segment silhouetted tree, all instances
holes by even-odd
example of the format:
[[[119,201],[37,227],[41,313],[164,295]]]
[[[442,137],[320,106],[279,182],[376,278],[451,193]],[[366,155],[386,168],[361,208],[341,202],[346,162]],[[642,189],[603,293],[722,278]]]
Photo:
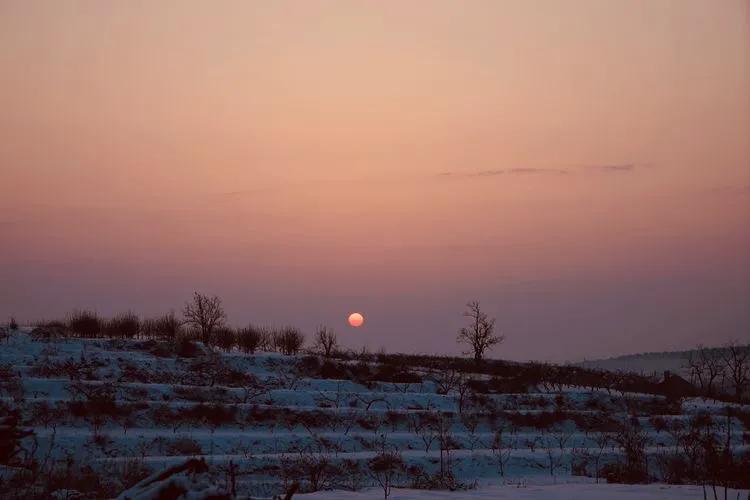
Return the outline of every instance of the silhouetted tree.
[[[186,302],[183,313],[186,324],[193,326],[200,330],[202,340],[207,346],[211,340],[211,335],[217,327],[223,326],[226,316],[221,304],[221,300],[216,296],[211,297],[195,292],[192,302]]]
[[[94,338],[100,336],[102,325],[102,321],[96,313],[90,311],[76,310],[68,317],[68,328],[76,335],[82,338]]]
[[[477,363],[482,360],[487,350],[500,343],[504,340],[504,336],[494,335],[495,318],[490,319],[481,309],[479,301],[472,301],[467,304],[467,311],[462,314],[470,320],[470,325],[460,329],[457,338],[457,342],[468,344],[472,349],[465,354],[473,353],[474,358]]]
[[[237,342],[237,334],[234,329],[226,326],[221,326],[216,328],[214,336],[216,345],[220,348],[228,352],[230,352]]]
[[[745,387],[750,379],[750,346],[745,345],[741,345],[734,341],[726,345],[723,356],[724,363],[726,364],[730,378],[734,385],[736,398],[739,402],[742,397]]]
[[[313,347],[326,357],[330,357],[334,352],[338,346],[336,333],[332,329],[325,326],[320,326],[315,335]]]
[[[277,334],[276,341],[278,351],[284,354],[289,355],[297,354],[304,344],[304,336],[296,327],[285,327],[275,333]]]
[[[141,333],[143,337],[150,338],[156,338],[173,342],[182,334],[182,322],[176,317],[174,311],[157,318],[144,320],[141,325]]]
[[[137,336],[141,326],[140,318],[135,314],[131,312],[121,314],[103,322],[102,325],[102,329],[106,336],[116,338],[134,338]]]
[[[252,354],[256,352],[256,350],[260,349],[264,340],[263,337],[264,332],[260,329],[250,324],[248,327],[240,329],[237,333],[237,340],[238,346],[243,352]]]
[[[721,375],[724,370],[724,360],[719,356],[715,350],[699,345],[696,351],[692,351],[689,355],[688,360],[688,366],[693,380],[698,383],[701,393],[708,397],[713,397],[713,388],[715,380]]]

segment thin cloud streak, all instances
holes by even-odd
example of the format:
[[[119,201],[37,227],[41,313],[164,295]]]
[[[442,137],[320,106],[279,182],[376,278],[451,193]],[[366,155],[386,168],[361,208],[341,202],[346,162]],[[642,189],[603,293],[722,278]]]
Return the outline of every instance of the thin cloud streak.
[[[518,167],[520,168],[497,169],[467,172],[457,172],[449,171],[443,172],[438,175],[445,177],[488,177],[504,175],[522,175],[545,174],[564,175],[570,173],[568,170],[564,169],[540,168],[528,168]]]
[[[622,164],[612,164],[592,165],[586,166],[586,169],[599,171],[604,172],[632,172],[636,169],[636,165],[631,163],[624,163]]]
[[[629,173],[651,165],[643,165],[632,163],[617,163],[615,164],[609,164],[587,165],[582,167],[550,168],[519,167],[513,168],[494,169],[471,171],[446,171],[439,174],[442,177],[452,177],[456,178],[467,177],[488,177],[504,175],[519,175],[530,174],[541,175],[545,174],[560,175],[583,173]]]

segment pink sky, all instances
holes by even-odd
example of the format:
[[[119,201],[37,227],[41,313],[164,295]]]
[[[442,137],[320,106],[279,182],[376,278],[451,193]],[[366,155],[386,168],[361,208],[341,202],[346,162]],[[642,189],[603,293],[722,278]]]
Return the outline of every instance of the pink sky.
[[[79,306],[108,314],[129,309],[148,315],[178,308],[194,289],[223,296],[231,321],[299,325],[308,331],[321,322],[334,326],[349,345],[403,351],[459,352],[454,340],[465,301],[479,298],[508,338],[497,356],[561,360],[720,343],[732,337],[750,342],[750,18],[748,1],[669,0],[429,1],[217,1],[0,1],[0,232],[0,318],[13,314],[23,321],[60,316]],[[345,317],[356,309],[366,314],[367,326],[352,332]]]

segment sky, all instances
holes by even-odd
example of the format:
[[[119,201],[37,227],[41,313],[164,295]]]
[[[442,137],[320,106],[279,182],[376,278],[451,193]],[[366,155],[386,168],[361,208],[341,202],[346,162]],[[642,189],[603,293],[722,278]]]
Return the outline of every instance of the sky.
[[[148,316],[181,308],[194,290],[221,296],[232,324],[297,325],[310,334],[319,323],[333,327],[346,347],[457,355],[456,336],[466,301],[479,300],[506,339],[491,355],[502,358],[562,361],[750,340],[750,4],[747,0],[341,1],[75,1],[0,0],[0,318],[13,315],[21,322],[60,317],[78,307],[108,315],[129,310]],[[367,323],[357,330],[346,325],[351,311],[362,311]]]

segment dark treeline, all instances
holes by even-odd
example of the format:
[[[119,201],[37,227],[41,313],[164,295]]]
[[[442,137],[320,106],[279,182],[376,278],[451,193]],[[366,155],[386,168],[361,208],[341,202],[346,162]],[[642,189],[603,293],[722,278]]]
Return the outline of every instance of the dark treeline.
[[[398,354],[345,351],[340,349],[335,332],[327,326],[320,326],[309,339],[295,326],[271,327],[250,324],[240,328],[229,326],[219,297],[196,293],[179,315],[173,311],[163,316],[143,319],[130,311],[107,319],[90,310],[76,310],[63,320],[37,322],[36,335],[61,337],[135,339],[165,341],[178,346],[177,352],[192,352],[191,342],[201,341],[206,347],[219,349],[229,352],[236,349],[245,353],[272,352],[293,355],[305,352],[345,361],[378,362],[395,373],[388,378],[409,381],[414,380],[414,375],[405,374],[406,367],[428,369],[439,367],[461,373],[485,374],[489,377],[484,380],[472,380],[472,390],[484,393],[526,392],[537,388],[560,392],[567,386],[623,393],[634,392],[666,396],[673,400],[688,397],[701,396],[724,401],[743,401],[750,379],[750,347],[732,343],[721,349],[698,348],[688,360],[690,382],[673,375],[664,378],[625,372],[615,372],[576,366],[564,366],[538,362],[519,363],[485,358],[486,350],[503,342],[503,337],[494,334],[494,320],[482,312],[478,302],[468,302],[466,316],[471,327],[461,329],[456,341],[471,346],[467,353],[474,358],[412,354]],[[360,377],[346,375],[347,370],[327,367],[339,377],[356,379]]]

